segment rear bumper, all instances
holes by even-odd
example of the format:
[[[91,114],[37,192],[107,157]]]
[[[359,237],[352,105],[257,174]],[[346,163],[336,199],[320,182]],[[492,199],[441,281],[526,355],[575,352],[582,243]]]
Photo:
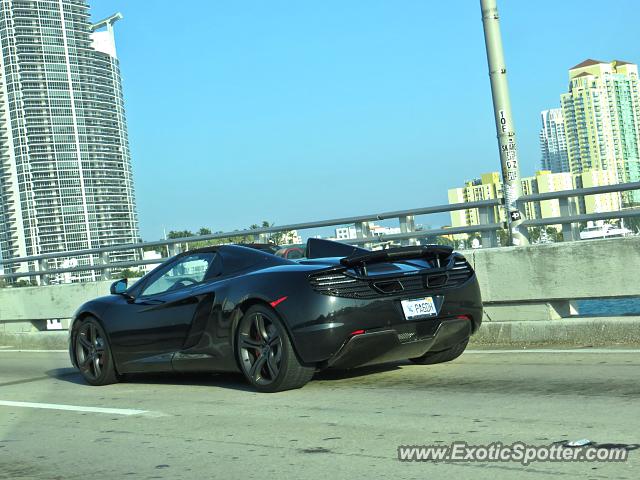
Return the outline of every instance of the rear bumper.
[[[440,351],[451,347],[467,339],[471,334],[471,320],[455,319],[442,321],[437,329],[435,335],[403,341],[402,333],[394,329],[388,329],[377,331],[372,331],[350,337],[343,346],[327,363],[327,367],[345,368],[404,360],[419,357],[430,351]]]
[[[383,298],[372,300],[360,300],[330,297],[313,293],[305,303],[305,318],[286,311],[281,311],[291,327],[294,346],[301,360],[305,363],[322,366],[340,366],[345,367],[419,357],[428,351],[444,350],[464,340],[476,332],[481,323],[483,312],[479,287],[475,275],[459,288],[428,292],[435,297],[441,297],[442,301],[438,316],[419,320],[406,320],[400,303],[404,297]],[[365,330],[363,335],[351,335],[356,330]],[[288,320],[294,318],[304,321],[294,322]],[[469,319],[458,320],[459,315]]]

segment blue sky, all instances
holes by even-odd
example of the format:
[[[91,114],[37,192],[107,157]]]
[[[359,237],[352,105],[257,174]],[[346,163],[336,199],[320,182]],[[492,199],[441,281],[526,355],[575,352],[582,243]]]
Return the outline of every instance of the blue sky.
[[[146,240],[161,238],[163,228],[231,230],[266,220],[281,224],[447,203],[447,190],[483,172],[499,170],[479,1],[364,0],[308,2],[195,0],[185,3],[166,0],[89,0],[94,21],[120,10],[125,18],[116,25],[116,42],[121,64],[142,237]],[[547,0],[529,1],[503,0],[498,2],[523,176],[539,168],[539,112],[559,104],[559,95],[567,89],[567,69],[587,58],[640,61],[637,22],[640,6],[636,0]]]

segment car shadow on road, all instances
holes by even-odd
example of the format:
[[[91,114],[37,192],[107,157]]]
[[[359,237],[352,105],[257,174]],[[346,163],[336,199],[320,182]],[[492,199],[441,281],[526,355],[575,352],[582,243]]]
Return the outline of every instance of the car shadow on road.
[[[427,390],[433,393],[441,391],[465,393],[469,392],[490,394],[499,393],[530,395],[580,395],[586,397],[614,396],[624,398],[640,398],[640,389],[637,382],[631,382],[626,378],[597,377],[584,379],[577,376],[564,376],[548,379],[543,372],[534,374],[530,372],[524,376],[520,373],[506,370],[498,379],[476,368],[469,370],[469,365],[457,365],[453,362],[424,369],[424,375],[404,375],[401,371],[412,364],[405,362],[397,362],[372,366],[359,367],[349,370],[325,370],[316,373],[311,383],[317,381],[326,385],[334,382],[339,386],[345,380],[356,380],[343,386],[350,389],[355,386],[371,388],[400,388],[406,390]],[[137,385],[162,385],[215,387],[255,393],[241,373],[198,373],[192,374],[166,373],[128,375],[124,377],[123,383]],[[89,387],[78,371],[72,368],[59,368],[43,372],[47,377],[41,376],[13,381],[2,385],[10,385],[40,381],[48,377],[63,382]],[[390,371],[398,374],[386,375]]]
[[[78,370],[74,368],[58,368],[56,369],[48,370],[44,372],[48,377],[74,384],[87,385]]]
[[[222,373],[176,373],[156,373],[128,374],[123,376],[119,382],[129,384],[172,385],[209,386],[244,391],[256,392],[246,381],[241,373],[226,372]],[[340,380],[397,370],[405,363],[388,363],[379,365],[360,367],[348,370],[330,369],[315,373],[314,380],[327,381]],[[79,385],[89,386],[80,373],[75,368],[59,368],[46,371],[47,376],[59,380]]]
[[[346,370],[344,369],[329,369],[320,371],[315,374],[314,380],[341,380],[366,376],[374,374],[400,370],[403,365],[407,365],[409,362],[394,362],[392,363],[386,363],[382,364],[358,367]]]
[[[207,386],[226,388],[245,391],[256,391],[245,383],[243,376],[239,373],[179,373],[152,373],[132,374],[122,375],[120,383],[129,384],[172,385]],[[72,368],[63,368],[50,370],[44,373],[48,376],[63,381],[80,385],[90,386],[78,371]]]

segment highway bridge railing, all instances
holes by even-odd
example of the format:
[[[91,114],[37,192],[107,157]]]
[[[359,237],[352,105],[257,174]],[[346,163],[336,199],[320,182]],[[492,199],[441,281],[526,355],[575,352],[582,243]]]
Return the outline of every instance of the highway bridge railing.
[[[537,331],[531,324],[540,321],[557,321],[572,322],[580,313],[581,301],[599,299],[626,299],[640,296],[636,274],[640,269],[640,235],[621,238],[498,248],[482,248],[462,251],[476,272],[484,305],[485,323],[496,323],[500,336],[515,335],[515,328]],[[0,288],[0,341],[3,333],[25,333],[51,330],[56,327],[63,329],[68,327],[68,320],[79,306],[88,300],[109,294],[110,279],[99,281],[19,288]],[[625,319],[626,337],[616,339],[623,343],[630,339],[640,339],[640,317],[629,317]],[[595,345],[602,339],[610,340],[621,333],[618,329],[609,331],[605,321],[592,339]],[[560,339],[572,343],[572,338]],[[583,341],[583,336],[577,336],[576,340]],[[517,327],[512,323],[525,322]],[[626,313],[638,315],[638,311]]]
[[[393,244],[402,245],[443,241],[454,242],[459,234],[477,235],[482,248],[500,247],[498,233],[507,226],[498,220],[496,214],[503,204],[503,199],[490,199],[481,201],[451,204],[292,224],[138,243],[115,245],[72,251],[46,253],[15,258],[0,259],[0,282],[10,283],[22,279],[38,285],[82,280],[109,280],[112,274],[149,265],[155,265],[182,251],[208,244],[246,242],[267,242],[271,236],[288,233],[293,230],[305,231],[327,227],[355,226],[356,238],[341,240],[347,243],[369,247]],[[560,217],[528,219],[523,222],[524,227],[562,226],[562,237],[565,242],[579,239],[579,223],[590,221],[640,217],[640,208],[634,207],[617,211],[585,214],[576,211],[576,199],[583,199],[591,195],[626,192],[640,189],[640,182],[630,183],[528,195],[520,198],[522,212],[526,203],[558,200],[561,213]],[[479,224],[431,229],[422,229],[416,226],[415,217],[456,211],[477,212]],[[400,233],[381,235],[373,235],[370,226],[373,221],[397,220]],[[162,258],[145,259],[143,253],[149,250],[160,251]],[[77,259],[73,263],[65,265],[64,259]]]

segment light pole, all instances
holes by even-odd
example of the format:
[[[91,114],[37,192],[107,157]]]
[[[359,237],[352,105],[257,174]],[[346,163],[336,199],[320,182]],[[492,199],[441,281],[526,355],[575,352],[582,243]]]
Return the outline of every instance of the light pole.
[[[525,228],[520,231],[519,226],[525,218],[519,209],[518,200],[522,193],[515,135],[513,124],[504,56],[496,0],[480,0],[493,103],[500,158],[501,162],[505,205],[509,235],[509,244],[514,245],[527,245],[528,241]]]

